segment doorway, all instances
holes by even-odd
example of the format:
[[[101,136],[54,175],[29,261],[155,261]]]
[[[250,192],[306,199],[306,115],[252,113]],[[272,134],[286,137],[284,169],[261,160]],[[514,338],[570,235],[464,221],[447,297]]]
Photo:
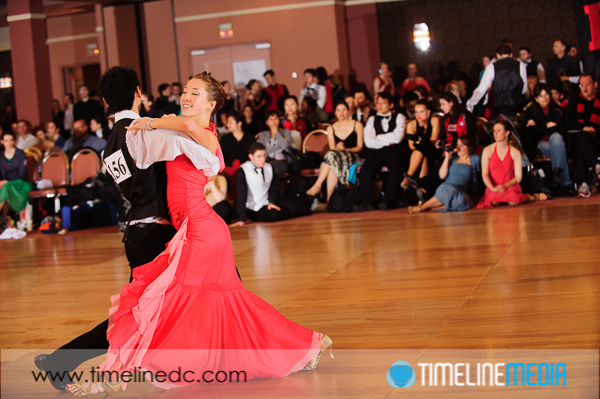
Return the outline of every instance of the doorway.
[[[65,67],[63,69],[64,77],[65,93],[73,93],[76,102],[78,100],[77,96],[79,85],[86,85],[90,92],[94,92],[98,93],[98,86],[101,75],[100,63],[92,64],[79,66]]]

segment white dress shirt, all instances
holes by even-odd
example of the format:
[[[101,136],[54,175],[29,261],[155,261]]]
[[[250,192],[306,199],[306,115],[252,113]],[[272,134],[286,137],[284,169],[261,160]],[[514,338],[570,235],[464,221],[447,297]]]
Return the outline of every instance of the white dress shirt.
[[[401,114],[397,114],[396,119],[396,126],[394,130],[388,133],[377,135],[374,125],[375,121],[375,116],[372,116],[368,119],[364,129],[364,142],[367,147],[373,149],[379,149],[386,146],[400,143],[403,139],[405,134],[406,118]],[[389,127],[389,119],[382,119],[381,123],[383,130],[387,131]],[[391,117],[392,112],[385,114],[377,114],[380,116],[384,116]]]
[[[300,105],[305,96],[307,96],[309,89],[316,92],[319,96],[316,98],[317,104],[323,110],[327,98],[327,94],[325,86],[317,84],[318,83],[313,83],[313,84],[302,89],[299,98]],[[313,97],[315,96],[310,96]]]
[[[495,75],[494,63],[490,63],[486,68],[483,75],[480,83],[473,93],[471,99],[467,102],[466,107],[470,112],[473,112],[473,108],[483,97],[487,92],[490,86],[492,85]],[[520,75],[523,81],[522,95],[524,95],[527,90],[527,77],[526,66],[524,62],[519,62],[520,68]]]

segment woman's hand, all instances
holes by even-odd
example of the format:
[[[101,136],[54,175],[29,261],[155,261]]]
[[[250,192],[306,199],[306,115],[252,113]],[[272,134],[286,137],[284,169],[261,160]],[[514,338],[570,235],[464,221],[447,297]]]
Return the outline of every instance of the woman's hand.
[[[503,184],[495,187],[495,192],[498,193],[502,193],[506,191],[507,190],[507,186],[504,184]]]
[[[344,151],[346,149],[344,143],[342,142],[338,142],[336,145],[336,149],[340,151]]]
[[[551,122],[547,122],[546,126],[548,127],[546,128],[551,128],[557,125],[555,122],[549,121]]]
[[[531,119],[527,122],[527,126],[526,124],[527,127],[534,126],[536,125],[535,121]]]
[[[152,118],[144,117],[145,118],[141,118],[134,121],[126,128],[128,131],[132,131],[133,135],[136,135],[138,130],[142,130],[146,129],[147,125]]]

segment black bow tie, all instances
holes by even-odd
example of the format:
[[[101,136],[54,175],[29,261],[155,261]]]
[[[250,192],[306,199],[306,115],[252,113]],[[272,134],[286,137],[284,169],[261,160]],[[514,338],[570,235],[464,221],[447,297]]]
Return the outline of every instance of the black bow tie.
[[[264,174],[263,169],[262,167],[258,168],[260,167],[255,167],[255,170],[257,174],[262,174],[263,180],[264,181],[265,181],[265,177]]]
[[[390,116],[386,116],[380,115],[381,119],[386,119],[386,120],[390,118]]]

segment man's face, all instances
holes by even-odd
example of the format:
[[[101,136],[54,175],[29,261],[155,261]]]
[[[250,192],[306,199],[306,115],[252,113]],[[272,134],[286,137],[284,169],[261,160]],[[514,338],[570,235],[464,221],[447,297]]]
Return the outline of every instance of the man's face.
[[[81,99],[87,99],[89,96],[89,91],[87,87],[85,86],[81,86],[78,93],[79,93],[80,100]]]
[[[361,92],[357,92],[356,94],[355,92],[354,99],[356,108],[363,108],[367,106],[368,106],[368,102],[366,99],[365,94]]]
[[[172,95],[171,87],[169,85],[161,94],[162,96],[169,97]]]
[[[315,81],[315,77],[311,74],[309,73],[305,73],[304,76],[305,80],[305,84],[308,86],[312,85]]]
[[[71,100],[69,96],[65,96],[63,100],[63,103],[65,107],[71,104]]]
[[[559,55],[563,53],[564,53],[565,47],[562,43],[561,41],[555,41],[553,47],[553,51],[555,55]]]
[[[267,81],[268,85],[272,86],[276,84],[276,80],[274,75],[269,74],[265,74],[267,75],[264,75],[265,80]]]
[[[91,120],[90,123],[90,129],[95,132],[95,131],[102,130],[102,128],[100,124],[96,121],[95,120]]]
[[[520,50],[519,53],[519,57],[521,61],[526,62],[530,59],[531,55],[530,53],[529,53],[525,50]]]
[[[379,97],[376,102],[376,106],[378,113],[382,114],[386,114],[391,111],[391,107],[387,99],[386,99]]]
[[[249,156],[250,160],[255,167],[260,168],[264,167],[264,166],[266,162],[266,150],[258,150],[253,154],[249,154]]]
[[[27,132],[27,127],[26,123],[22,122],[18,122],[17,129],[18,134],[21,135],[25,135]]]
[[[85,137],[87,133],[87,126],[84,120],[79,120],[73,123],[73,136],[79,139],[81,139]]]
[[[173,95],[176,97],[180,97],[181,95],[181,87],[176,85],[171,86],[172,94]]]
[[[574,58],[576,58],[578,54],[577,49],[577,48],[573,46],[570,50],[569,49],[568,55]]]
[[[580,79],[580,87],[582,95],[588,100],[592,99],[594,96],[597,86],[597,82],[593,82],[592,78],[589,76],[585,76]]]

